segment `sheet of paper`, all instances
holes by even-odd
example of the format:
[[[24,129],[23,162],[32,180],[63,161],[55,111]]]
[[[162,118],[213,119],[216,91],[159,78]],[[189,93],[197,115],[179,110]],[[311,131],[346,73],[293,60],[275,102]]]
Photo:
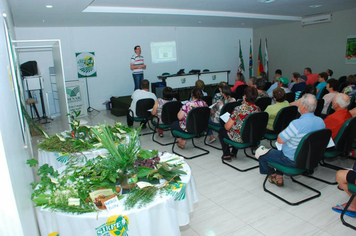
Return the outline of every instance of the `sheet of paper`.
[[[280,151],[282,150],[282,145],[284,144],[281,144],[276,141],[275,144],[277,148],[277,150],[281,150]]]
[[[331,137],[327,146],[327,148],[334,147],[335,145],[334,141],[332,139]]]
[[[183,101],[180,102],[183,104],[183,105],[187,103],[189,101],[187,100]]]
[[[230,114],[231,113],[227,112],[220,116],[220,117],[225,123],[229,120],[230,116]]]
[[[216,103],[213,104],[209,106],[210,109],[215,106]]]
[[[146,110],[150,112],[154,109],[153,108],[150,109]]]

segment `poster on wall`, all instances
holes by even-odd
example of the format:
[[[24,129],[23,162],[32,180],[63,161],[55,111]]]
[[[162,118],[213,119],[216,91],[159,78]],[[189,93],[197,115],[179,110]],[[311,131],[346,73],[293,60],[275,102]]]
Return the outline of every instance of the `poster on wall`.
[[[87,114],[87,106],[84,81],[80,81],[76,80],[78,81],[67,81],[66,84],[66,93],[68,104],[68,106],[70,114],[72,114],[74,110],[75,111],[81,111],[81,113],[79,117],[86,116]]]
[[[76,53],[77,69],[78,74],[78,78],[96,77],[97,75],[97,73],[95,63],[95,52],[79,52],[81,53]]]
[[[346,51],[345,60],[346,64],[356,64],[356,36],[348,36],[347,39],[346,47]]]

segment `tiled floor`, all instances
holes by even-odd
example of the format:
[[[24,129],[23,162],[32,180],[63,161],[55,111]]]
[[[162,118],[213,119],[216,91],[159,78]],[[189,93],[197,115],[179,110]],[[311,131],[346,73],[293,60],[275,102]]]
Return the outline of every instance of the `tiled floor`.
[[[225,235],[229,236],[244,235],[335,235],[356,235],[355,231],[343,225],[340,220],[340,215],[331,210],[332,206],[346,202],[349,198],[344,192],[337,190],[336,185],[328,185],[306,177],[297,177],[301,182],[309,184],[322,192],[320,197],[298,206],[290,206],[263,191],[262,184],[265,176],[260,174],[257,168],[247,172],[239,172],[221,162],[221,151],[205,146],[202,138],[197,140],[197,144],[209,150],[210,154],[186,161],[190,166],[195,179],[199,196],[199,200],[190,216],[190,224],[182,227],[181,232],[183,236],[206,236]],[[297,200],[312,193],[293,184],[290,178],[285,177],[285,186],[281,188],[267,183],[267,188],[282,194],[289,200]],[[115,120],[126,124],[126,117],[114,117],[106,110],[99,113],[93,112],[82,119],[93,125],[106,121],[111,125]],[[142,148],[172,152],[172,146],[161,146],[153,142],[150,135],[141,136]],[[241,150],[237,159],[232,161],[233,164],[242,167],[257,164],[253,160],[246,158]],[[319,168],[315,174],[331,180],[335,178],[335,171]],[[54,120],[52,124],[43,126],[50,134],[63,131],[58,121]],[[196,153],[189,140],[185,150],[177,150],[189,155]],[[163,142],[173,140],[169,132],[165,132],[165,137],[161,138]],[[346,220],[356,226],[356,218],[345,217]],[[345,161],[349,167],[352,162]],[[219,145],[217,140],[214,145]],[[270,144],[262,142],[267,146]]]

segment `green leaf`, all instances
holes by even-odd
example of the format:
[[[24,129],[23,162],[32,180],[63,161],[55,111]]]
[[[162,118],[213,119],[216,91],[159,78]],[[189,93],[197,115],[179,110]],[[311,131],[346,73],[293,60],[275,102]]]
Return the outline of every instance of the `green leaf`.
[[[146,167],[140,166],[139,169],[138,174],[138,178],[142,178],[145,177],[150,174],[150,172],[154,169],[152,169],[148,167]]]
[[[29,159],[26,161],[26,165],[27,163],[30,167],[34,167],[38,165],[38,161],[36,159],[32,158],[33,159]]]
[[[142,159],[148,159],[154,157],[158,154],[158,150],[151,150],[153,151],[146,150],[142,150],[142,148],[138,154],[138,157]]]

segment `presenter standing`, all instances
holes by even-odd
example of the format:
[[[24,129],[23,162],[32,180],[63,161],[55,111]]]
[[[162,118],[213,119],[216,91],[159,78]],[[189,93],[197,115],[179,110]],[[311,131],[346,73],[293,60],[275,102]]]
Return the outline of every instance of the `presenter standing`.
[[[137,44],[134,48],[135,53],[131,58],[130,67],[133,72],[133,76],[134,82],[135,87],[134,90],[141,89],[141,81],[144,79],[143,70],[146,69],[146,65],[144,63],[144,59],[142,55],[141,57],[141,47],[138,45]]]

